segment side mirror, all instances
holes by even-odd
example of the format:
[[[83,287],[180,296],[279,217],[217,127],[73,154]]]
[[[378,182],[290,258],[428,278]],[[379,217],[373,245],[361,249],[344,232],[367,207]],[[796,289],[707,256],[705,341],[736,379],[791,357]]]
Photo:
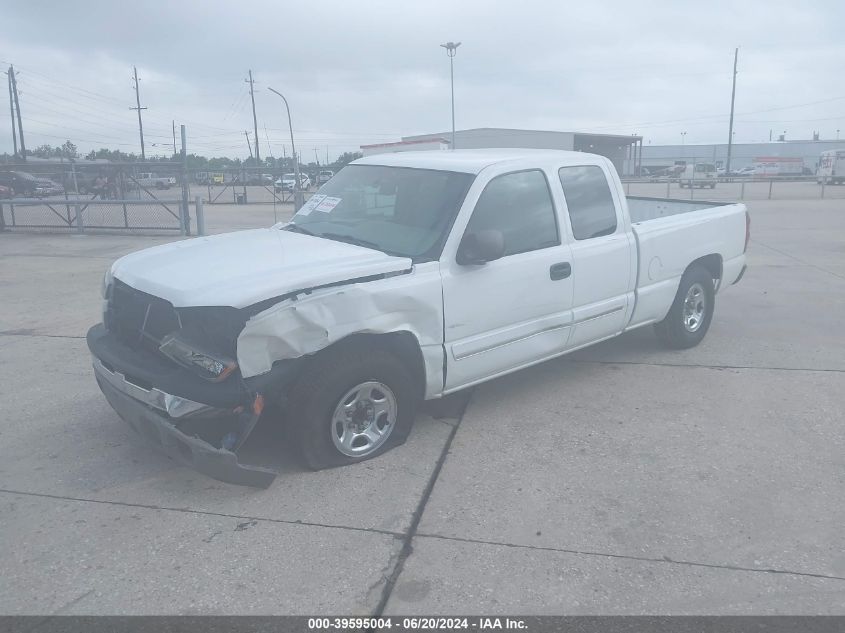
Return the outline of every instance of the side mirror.
[[[478,265],[501,258],[504,254],[505,248],[504,236],[500,230],[485,229],[477,232],[464,234],[458,249],[456,260],[459,265]]]

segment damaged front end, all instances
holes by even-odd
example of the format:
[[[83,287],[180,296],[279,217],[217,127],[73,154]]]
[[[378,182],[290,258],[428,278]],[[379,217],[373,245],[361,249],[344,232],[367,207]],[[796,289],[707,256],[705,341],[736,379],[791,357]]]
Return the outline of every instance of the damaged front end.
[[[114,280],[107,290],[104,322],[90,329],[87,336],[97,382],[112,407],[139,434],[163,449],[168,455],[213,478],[231,483],[259,487],[268,487],[278,473],[263,467],[240,464],[235,453],[243,444],[254,428],[264,408],[265,393],[271,384],[277,385],[292,374],[290,364],[279,364],[274,371],[256,379],[245,381],[232,358],[236,339],[246,317],[233,308],[192,308],[177,310],[169,303]],[[214,340],[213,350],[205,344]]]

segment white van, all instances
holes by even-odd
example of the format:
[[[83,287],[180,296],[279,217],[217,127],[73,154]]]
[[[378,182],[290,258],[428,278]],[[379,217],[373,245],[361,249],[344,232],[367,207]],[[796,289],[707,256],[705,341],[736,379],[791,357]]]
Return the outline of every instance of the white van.
[[[820,156],[817,180],[818,184],[841,184],[845,183],[845,149],[838,149],[836,150],[829,150],[822,152]]]
[[[708,187],[714,190],[717,180],[717,174],[715,165],[708,163],[688,163],[679,175],[679,182],[681,189],[687,186],[691,188],[697,186],[701,188]]]

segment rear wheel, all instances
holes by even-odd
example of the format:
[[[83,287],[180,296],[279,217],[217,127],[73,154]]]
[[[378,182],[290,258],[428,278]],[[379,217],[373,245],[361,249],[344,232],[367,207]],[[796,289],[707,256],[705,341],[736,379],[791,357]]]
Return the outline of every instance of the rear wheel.
[[[705,268],[696,265],[688,269],[683,275],[674,301],[665,319],[655,325],[655,331],[659,339],[667,346],[674,349],[683,349],[693,347],[702,341],[709,328],[715,306],[715,294],[713,277]]]
[[[288,416],[304,464],[315,470],[355,463],[377,456],[404,442],[410,433],[419,400],[420,391],[412,373],[400,359],[385,350],[349,346],[317,357],[290,391]]]

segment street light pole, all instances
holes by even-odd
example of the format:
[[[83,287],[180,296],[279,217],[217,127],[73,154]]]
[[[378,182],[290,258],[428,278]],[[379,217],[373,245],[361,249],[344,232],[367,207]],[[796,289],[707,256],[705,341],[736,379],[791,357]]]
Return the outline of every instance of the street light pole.
[[[299,162],[295,148],[290,111],[288,103],[285,97],[278,91],[270,87],[269,90],[281,97],[285,105],[288,119],[294,164],[295,179],[294,188],[294,212],[298,211],[304,203],[304,197],[300,187],[300,179]]]
[[[448,55],[450,60],[450,73],[451,95],[451,110],[452,126],[451,149],[455,150],[455,113],[454,90],[454,71],[453,60],[456,54],[456,50],[461,45],[461,41],[456,43],[451,41],[444,44],[439,45],[446,49]]]
[[[682,142],[682,148],[685,144],[685,137],[687,133],[688,132],[685,131],[681,132]]]

